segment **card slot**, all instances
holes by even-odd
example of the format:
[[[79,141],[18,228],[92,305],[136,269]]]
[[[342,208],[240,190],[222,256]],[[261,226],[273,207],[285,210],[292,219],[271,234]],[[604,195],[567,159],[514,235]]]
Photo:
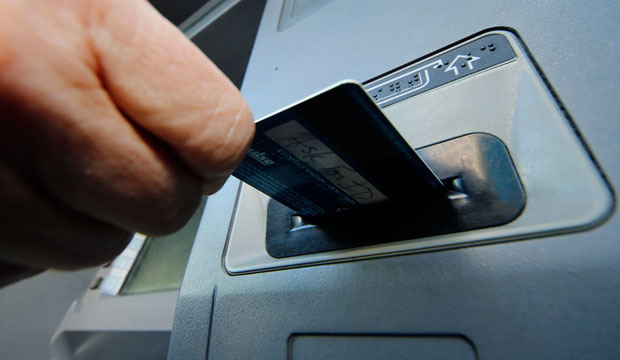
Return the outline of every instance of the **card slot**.
[[[506,224],[519,216],[525,206],[526,195],[507,148],[499,138],[485,133],[474,133],[418,149],[419,154],[444,183],[444,190],[413,198],[407,197],[346,213],[319,218],[302,218],[290,209],[273,200],[268,204],[267,221],[266,248],[271,257],[282,258],[389,242],[410,240]]]

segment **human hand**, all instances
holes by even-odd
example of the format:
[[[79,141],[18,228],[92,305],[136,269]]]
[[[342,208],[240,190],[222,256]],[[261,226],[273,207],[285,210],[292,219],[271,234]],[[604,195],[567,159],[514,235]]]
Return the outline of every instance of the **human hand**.
[[[11,269],[71,269],[100,264],[116,256],[125,246],[132,232],[163,234],[179,229],[198,206],[202,192],[214,193],[243,158],[253,137],[254,127],[250,110],[233,84],[181,33],[143,0],[47,0],[1,0],[0,5],[0,268]]]

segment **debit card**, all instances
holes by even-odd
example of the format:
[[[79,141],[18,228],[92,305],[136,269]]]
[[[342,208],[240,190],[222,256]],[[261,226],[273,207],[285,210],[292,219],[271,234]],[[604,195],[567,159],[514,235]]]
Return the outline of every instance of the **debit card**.
[[[305,217],[317,218],[391,202],[408,202],[422,199],[442,188],[442,184],[432,171],[402,137],[360,85],[353,81],[342,82],[257,121],[255,137],[245,158],[233,175],[243,181]]]

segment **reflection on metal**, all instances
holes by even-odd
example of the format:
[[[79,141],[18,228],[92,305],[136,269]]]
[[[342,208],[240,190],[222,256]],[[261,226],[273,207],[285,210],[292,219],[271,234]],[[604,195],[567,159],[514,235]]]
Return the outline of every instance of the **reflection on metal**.
[[[179,25],[179,29],[184,32],[187,37],[191,38],[209,25],[227,11],[242,0],[212,0],[208,1],[191,16],[189,17]]]
[[[315,227],[315,225],[311,224],[305,223],[302,217],[298,215],[293,214],[291,217],[291,226],[290,231],[299,231]]]

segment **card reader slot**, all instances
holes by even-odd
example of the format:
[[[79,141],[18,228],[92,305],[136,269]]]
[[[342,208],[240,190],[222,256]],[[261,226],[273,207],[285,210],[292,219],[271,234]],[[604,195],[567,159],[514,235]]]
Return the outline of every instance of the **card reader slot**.
[[[268,205],[266,243],[267,252],[273,257],[281,258],[370,245],[387,242],[402,241],[501,225],[505,224],[517,218],[525,207],[526,195],[507,148],[499,138],[485,133],[474,133],[418,149],[419,154],[445,184],[445,190],[420,199],[404,199],[400,202],[383,204],[355,212],[318,219],[303,219],[288,208],[272,199]]]

